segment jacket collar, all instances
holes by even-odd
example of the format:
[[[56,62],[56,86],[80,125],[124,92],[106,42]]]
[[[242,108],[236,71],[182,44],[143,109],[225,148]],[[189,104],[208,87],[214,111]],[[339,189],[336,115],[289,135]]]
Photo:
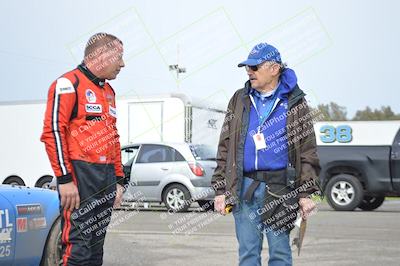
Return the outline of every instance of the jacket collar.
[[[250,80],[249,80],[247,81],[246,82],[244,87],[245,91],[244,95],[245,94],[247,96],[249,95],[252,89],[251,86]]]
[[[105,79],[101,79],[94,75],[87,67],[84,63],[81,64],[77,66],[79,67],[77,67],[87,78],[98,86],[101,87],[103,87],[105,83]]]
[[[288,109],[289,109],[295,104],[307,95],[301,90],[297,84],[296,84],[292,91],[288,93]],[[249,79],[245,84],[244,88],[243,89],[243,93],[241,99],[245,107],[246,108],[250,108],[250,102],[249,97],[248,97],[250,93],[252,88],[251,87]]]
[[[249,80],[245,83],[245,87],[244,87],[241,99],[244,106],[246,110],[250,110],[250,102],[249,95],[252,89],[250,84],[250,80]]]
[[[293,91],[289,93],[288,98],[288,108],[290,111],[290,108],[307,95],[302,91],[296,83],[294,90]]]

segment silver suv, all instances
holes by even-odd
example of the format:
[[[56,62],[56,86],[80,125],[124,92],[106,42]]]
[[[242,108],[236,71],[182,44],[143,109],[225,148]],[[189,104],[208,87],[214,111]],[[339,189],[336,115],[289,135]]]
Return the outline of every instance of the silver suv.
[[[142,143],[138,144],[133,144],[122,147],[122,162],[124,166],[125,175],[130,178],[130,184],[124,195],[124,201],[131,201],[135,200],[133,195],[140,194],[145,202],[163,202],[168,209],[174,211],[186,211],[192,203],[197,201],[202,208],[208,210],[213,208],[212,201],[214,197],[214,192],[211,187],[211,178],[216,166],[216,150],[206,145],[197,145],[185,143]]]

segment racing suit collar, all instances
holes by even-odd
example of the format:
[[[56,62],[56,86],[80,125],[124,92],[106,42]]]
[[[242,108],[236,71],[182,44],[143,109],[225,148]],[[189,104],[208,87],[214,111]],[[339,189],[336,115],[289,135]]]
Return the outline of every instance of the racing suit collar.
[[[103,87],[105,83],[105,79],[101,79],[96,76],[88,69],[86,65],[82,62],[79,66],[78,64],[78,68],[87,78],[100,87]]]

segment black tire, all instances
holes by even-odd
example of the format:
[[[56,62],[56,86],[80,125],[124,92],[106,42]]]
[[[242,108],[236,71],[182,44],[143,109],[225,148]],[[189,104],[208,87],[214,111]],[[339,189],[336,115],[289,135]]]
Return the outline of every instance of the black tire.
[[[24,182],[20,177],[16,176],[11,176],[7,178],[3,183],[4,184],[17,185],[21,186],[25,186],[25,183]]]
[[[44,176],[40,178],[37,182],[35,186],[40,188],[44,188],[48,189],[50,188],[50,184],[52,181],[52,177],[50,176]]]
[[[364,193],[362,186],[359,180],[355,177],[351,175],[347,174],[340,174],[335,176],[330,179],[326,186],[325,193],[328,202],[331,207],[336,210],[341,211],[351,211],[358,207],[361,203],[363,199]]]
[[[376,197],[368,196],[364,196],[364,197],[361,203],[358,207],[363,210],[366,211],[371,211],[375,209],[376,209],[382,205],[385,199],[385,197],[383,196]]]
[[[198,200],[200,201],[197,201],[200,207],[205,211],[213,211],[214,209],[214,201],[202,200]]]
[[[47,238],[46,244],[43,253],[43,255],[40,266],[52,266],[61,265],[60,262],[62,259],[61,235],[61,219],[59,216],[54,223],[51,229]]]
[[[190,206],[190,202],[188,205],[188,201],[191,199],[190,193],[186,187],[180,184],[172,184],[167,187],[164,191],[163,196],[163,201],[168,210],[170,210],[174,212],[186,212]]]

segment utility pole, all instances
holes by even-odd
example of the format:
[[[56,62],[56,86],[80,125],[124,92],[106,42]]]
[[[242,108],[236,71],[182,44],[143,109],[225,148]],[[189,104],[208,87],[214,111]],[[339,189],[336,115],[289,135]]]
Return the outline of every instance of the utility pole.
[[[186,68],[182,67],[181,66],[180,68],[178,64],[173,64],[175,65],[169,65],[169,71],[176,71],[177,77],[178,82],[179,80],[179,74],[182,73],[186,73]]]
[[[179,78],[179,74],[184,73],[186,73],[186,68],[182,67],[179,66],[179,43],[177,46],[177,64],[169,65],[169,71],[176,71],[177,87],[179,90],[179,82],[180,82]]]

